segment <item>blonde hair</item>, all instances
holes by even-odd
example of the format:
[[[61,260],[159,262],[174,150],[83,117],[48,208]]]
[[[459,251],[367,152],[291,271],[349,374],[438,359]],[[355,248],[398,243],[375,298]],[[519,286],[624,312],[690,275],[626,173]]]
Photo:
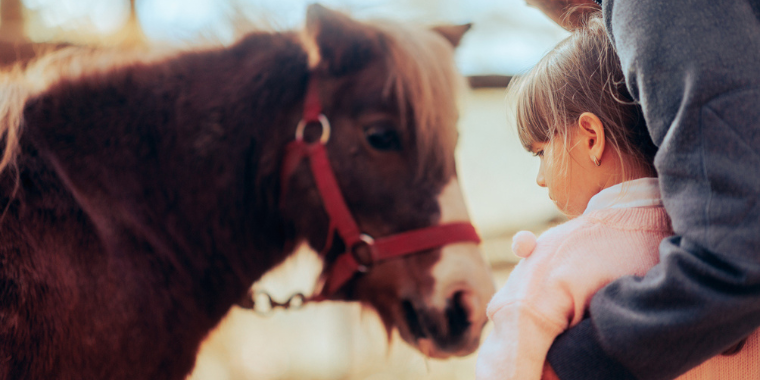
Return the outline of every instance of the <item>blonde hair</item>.
[[[642,171],[647,175],[656,175],[654,168],[654,156],[657,150],[646,128],[641,107],[633,99],[627,90],[620,63],[613,46],[606,33],[601,15],[597,12],[591,15],[580,28],[574,30],[570,36],[561,42],[527,73],[510,83],[509,92],[517,97],[516,116],[518,134],[522,144],[529,152],[535,143],[550,143],[561,139],[567,148],[568,136],[583,112],[590,112],[597,116],[602,122],[607,143],[612,146],[620,159],[623,168],[622,179],[626,180],[627,171]]]

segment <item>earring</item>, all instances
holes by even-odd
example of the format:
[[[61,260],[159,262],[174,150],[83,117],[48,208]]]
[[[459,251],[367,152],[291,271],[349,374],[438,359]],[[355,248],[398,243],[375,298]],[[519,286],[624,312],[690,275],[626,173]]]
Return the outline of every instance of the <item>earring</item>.
[[[601,165],[601,164],[595,155],[594,157],[593,155],[593,161],[594,163],[597,167]]]

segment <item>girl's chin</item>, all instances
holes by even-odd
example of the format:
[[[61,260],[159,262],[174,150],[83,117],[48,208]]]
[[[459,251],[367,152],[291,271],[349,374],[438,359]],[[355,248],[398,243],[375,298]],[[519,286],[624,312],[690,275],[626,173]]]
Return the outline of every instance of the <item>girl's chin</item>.
[[[571,210],[567,208],[569,207],[561,207],[555,200],[555,205],[560,212],[561,213],[569,219],[572,219],[582,215],[583,211],[579,212],[576,210]]]

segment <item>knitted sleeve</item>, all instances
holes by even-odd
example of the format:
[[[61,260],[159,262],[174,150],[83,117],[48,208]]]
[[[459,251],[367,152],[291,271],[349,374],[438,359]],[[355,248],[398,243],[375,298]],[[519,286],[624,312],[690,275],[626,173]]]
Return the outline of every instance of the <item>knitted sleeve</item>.
[[[533,379],[539,380],[547,351],[555,337],[567,327],[567,319],[563,317],[564,312],[573,302],[565,297],[570,293],[555,292],[548,288],[547,277],[551,275],[549,263],[557,252],[556,247],[566,236],[568,227],[548,231],[540,238],[532,252],[515,267],[505,285],[495,294],[488,307],[487,314],[493,325],[493,329],[479,350],[476,372],[476,380]],[[554,309],[538,311],[531,302],[532,297],[551,296]]]
[[[642,249],[618,249],[611,252],[610,247],[642,247],[646,245],[643,241],[658,241],[658,237],[650,239],[652,234],[616,230],[602,225],[583,222],[578,228],[561,231],[564,235],[551,234],[540,239],[535,252],[516,267],[505,286],[497,292],[488,309],[488,314],[494,325],[493,330],[480,349],[477,366],[477,380],[504,379],[539,379],[548,350],[557,335],[570,326],[580,321],[591,298],[596,291],[614,279],[623,275],[643,273],[657,261],[656,256],[641,254]]]

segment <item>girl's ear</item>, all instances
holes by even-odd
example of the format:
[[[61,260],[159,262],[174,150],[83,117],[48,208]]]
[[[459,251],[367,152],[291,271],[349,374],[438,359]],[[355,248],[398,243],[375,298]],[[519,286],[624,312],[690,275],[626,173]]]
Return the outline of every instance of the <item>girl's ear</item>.
[[[606,139],[602,122],[596,115],[590,112],[584,112],[579,116],[578,123],[582,147],[588,155],[590,160],[597,166],[600,166],[605,147]]]

